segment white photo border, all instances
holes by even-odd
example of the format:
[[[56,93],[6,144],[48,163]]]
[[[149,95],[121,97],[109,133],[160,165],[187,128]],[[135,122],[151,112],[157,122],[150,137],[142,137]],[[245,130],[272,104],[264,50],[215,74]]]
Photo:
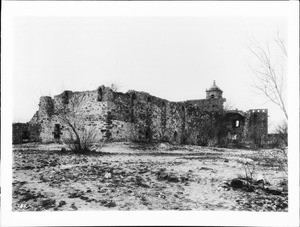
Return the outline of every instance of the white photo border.
[[[222,2],[218,1],[212,2],[157,2],[113,2],[72,2],[68,1],[36,2],[24,2],[2,1],[2,55],[1,59],[2,91],[1,101],[2,105],[1,118],[1,175],[1,226],[58,226],[68,225],[77,226],[100,225],[106,226],[113,225],[117,226],[126,225],[190,225],[249,226],[297,226],[299,222],[299,10],[299,2],[293,2]],[[13,71],[12,56],[12,48],[13,20],[17,17],[29,17],[49,16],[54,17],[117,17],[121,16],[136,17],[168,17],[172,16],[181,17],[237,17],[283,17],[288,19],[288,51],[289,55],[288,66],[289,140],[289,212],[264,212],[216,211],[88,211],[34,212],[12,212],[12,97],[13,93],[12,80]]]

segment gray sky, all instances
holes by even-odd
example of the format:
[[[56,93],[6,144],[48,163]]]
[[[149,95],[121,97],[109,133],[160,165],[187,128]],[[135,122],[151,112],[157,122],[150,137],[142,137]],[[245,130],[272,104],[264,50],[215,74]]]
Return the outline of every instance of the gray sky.
[[[153,95],[173,101],[181,101],[191,99],[205,99],[205,89],[211,87],[213,79],[223,91],[223,97],[235,107],[245,111],[252,108],[269,108],[270,130],[285,117],[277,107],[262,96],[256,94],[251,90],[252,76],[249,66],[253,60],[247,46],[252,36],[264,45],[268,41],[272,42],[278,31],[286,40],[286,21],[282,18],[232,17],[20,17],[14,20],[13,47],[13,65],[14,69],[13,88],[13,122],[28,122],[38,108],[39,97],[43,95],[56,95],[65,90],[93,90],[103,84],[108,85],[114,82],[121,86],[121,91],[125,92],[130,89],[148,92]],[[277,50],[270,43],[270,49],[274,56],[278,54]]]

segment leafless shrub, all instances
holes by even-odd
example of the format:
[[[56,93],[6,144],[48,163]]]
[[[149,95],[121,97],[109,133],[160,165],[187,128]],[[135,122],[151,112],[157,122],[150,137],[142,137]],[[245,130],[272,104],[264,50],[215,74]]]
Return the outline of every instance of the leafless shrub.
[[[277,126],[275,130],[275,134],[277,135],[277,139],[278,147],[282,149],[283,149],[288,146],[288,125],[286,121],[283,122]]]
[[[241,163],[244,175],[243,178],[247,180],[248,182],[252,182],[256,173],[256,168],[255,164],[253,160],[246,159],[242,161],[241,162]]]
[[[91,147],[95,144],[96,138],[96,134],[95,130],[91,129],[87,129],[83,128],[80,132],[78,132],[79,137],[79,141],[76,137],[76,135],[74,138],[74,133],[70,130],[68,130],[68,135],[64,137],[63,136],[63,141],[68,147],[71,151],[81,152],[82,151],[89,151]]]
[[[112,83],[110,86],[111,90],[114,92],[118,92],[120,89],[120,85],[116,83]]]
[[[88,128],[85,126],[85,122],[80,112],[80,108],[84,100],[84,96],[77,94],[70,94],[64,95],[63,92],[62,101],[56,108],[55,113],[58,118],[66,127],[67,134],[63,136],[63,142],[68,146],[71,151],[80,152],[84,152],[89,151],[91,147],[96,141],[97,130],[93,128]]]

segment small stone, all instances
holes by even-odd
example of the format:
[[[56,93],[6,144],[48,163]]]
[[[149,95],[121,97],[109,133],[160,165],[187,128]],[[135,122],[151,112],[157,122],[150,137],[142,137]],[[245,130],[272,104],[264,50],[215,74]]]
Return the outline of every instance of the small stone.
[[[76,203],[72,203],[70,207],[74,209],[74,210],[78,210],[78,209],[75,204]]]
[[[171,182],[176,182],[174,183],[179,182],[179,179],[176,175],[172,174],[173,175],[168,176],[168,181]]]
[[[157,178],[159,181],[167,180],[168,178],[168,174],[164,172],[159,172]]]
[[[116,205],[117,204],[113,201],[110,201],[103,206],[111,208],[109,207],[115,207]]]
[[[58,207],[63,207],[61,206],[66,205],[66,202],[64,201],[60,201]]]
[[[266,192],[273,195],[280,195],[281,194],[281,190],[280,192],[277,188],[273,187],[268,187],[267,189],[266,187]]]
[[[66,148],[61,148],[61,152],[66,152],[67,151]]]
[[[41,204],[43,207],[47,209],[48,208],[56,206],[55,205],[56,200],[54,199],[43,199],[45,200],[41,200]]]

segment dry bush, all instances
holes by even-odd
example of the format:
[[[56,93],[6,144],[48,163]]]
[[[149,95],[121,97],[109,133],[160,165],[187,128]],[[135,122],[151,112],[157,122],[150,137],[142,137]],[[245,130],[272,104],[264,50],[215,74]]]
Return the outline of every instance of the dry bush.
[[[276,135],[275,140],[275,144],[277,148],[282,149],[283,149],[288,146],[288,125],[286,121],[284,121],[276,127],[275,132]]]
[[[89,127],[85,127],[86,123],[82,116],[80,112],[80,108],[84,101],[84,96],[78,95],[80,94],[75,94],[64,92],[62,97],[62,101],[57,107],[56,105],[55,114],[63,125],[66,127],[67,134],[63,136],[63,142],[67,145],[70,150],[78,153],[82,152],[86,152],[90,150],[91,146],[96,142],[96,136],[98,131],[93,128]]]
[[[252,182],[256,173],[256,168],[255,164],[253,160],[246,159],[242,161],[240,161],[240,162],[242,166],[243,172],[242,178],[243,178],[249,182]]]
[[[96,142],[96,137],[97,135],[96,130],[90,129],[92,128],[86,129],[87,128],[83,128],[79,131],[78,129],[78,136],[75,136],[73,132],[70,130],[68,130],[68,134],[62,138],[63,142],[68,146],[69,150],[80,153],[81,152],[85,152],[90,151],[92,147]]]

